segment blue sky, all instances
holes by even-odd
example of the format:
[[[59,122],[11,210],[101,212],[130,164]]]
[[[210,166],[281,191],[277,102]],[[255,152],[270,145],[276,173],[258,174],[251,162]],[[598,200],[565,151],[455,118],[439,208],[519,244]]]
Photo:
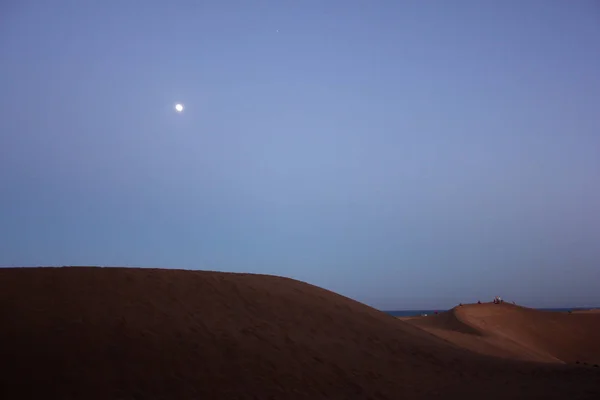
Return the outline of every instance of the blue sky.
[[[499,295],[530,306],[600,305],[600,73],[600,8],[595,1],[246,1],[146,1],[60,1],[39,1],[0,4],[0,266],[118,265],[264,273],[287,276],[318,285],[382,309],[439,308]],[[176,101],[186,105],[184,114],[173,112]]]

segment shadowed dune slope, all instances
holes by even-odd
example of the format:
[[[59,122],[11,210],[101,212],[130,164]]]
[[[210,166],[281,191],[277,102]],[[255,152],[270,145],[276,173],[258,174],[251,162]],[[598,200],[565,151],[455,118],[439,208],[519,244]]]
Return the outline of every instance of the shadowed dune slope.
[[[504,303],[500,304],[486,303],[464,305],[435,316],[413,319],[408,322],[455,344],[480,353],[502,357],[545,362],[565,363],[586,362],[591,364],[600,363],[600,314],[591,312],[570,314],[566,313],[542,311]]]
[[[66,268],[24,268],[0,269],[0,353],[4,368],[0,380],[0,398],[118,399],[371,399],[480,398],[600,398],[600,370],[592,367],[517,362],[480,355],[460,348],[421,329],[347,298],[302,282],[272,276],[194,271],[143,269],[70,267]]]

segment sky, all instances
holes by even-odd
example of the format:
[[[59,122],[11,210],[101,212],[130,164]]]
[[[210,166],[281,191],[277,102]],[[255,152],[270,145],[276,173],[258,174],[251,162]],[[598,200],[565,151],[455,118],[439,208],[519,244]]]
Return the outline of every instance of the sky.
[[[62,1],[0,2],[0,266],[99,265],[195,269],[280,275],[312,283],[383,310],[441,308],[499,296],[532,307],[600,306],[600,4],[596,1],[529,0],[385,1],[348,0],[198,1]],[[178,101],[186,107],[181,114],[173,109]]]

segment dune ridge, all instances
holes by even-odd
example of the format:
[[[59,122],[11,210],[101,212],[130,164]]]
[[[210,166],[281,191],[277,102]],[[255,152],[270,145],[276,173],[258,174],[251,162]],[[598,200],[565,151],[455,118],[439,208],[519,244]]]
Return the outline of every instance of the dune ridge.
[[[479,353],[522,360],[556,363],[600,363],[600,315],[594,312],[572,313],[542,311],[506,303],[498,304],[484,303],[463,305],[437,315],[412,319],[408,322],[452,343]]]
[[[118,268],[68,267],[64,268],[0,268],[0,354],[6,368],[0,378],[0,398],[125,399],[141,398],[148,399],[354,399],[503,398],[590,399],[600,397],[600,370],[579,365],[533,363],[492,357],[469,350],[427,331],[422,325],[404,322],[353,300],[302,282],[274,276],[197,271]],[[477,326],[469,326],[463,334],[476,336]]]

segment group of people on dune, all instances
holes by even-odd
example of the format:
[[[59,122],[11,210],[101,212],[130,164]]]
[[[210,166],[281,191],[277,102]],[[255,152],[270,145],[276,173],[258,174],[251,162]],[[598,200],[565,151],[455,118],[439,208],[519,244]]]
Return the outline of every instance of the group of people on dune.
[[[499,296],[495,296],[493,300],[494,305],[495,304],[499,304],[504,303],[504,300]],[[477,304],[482,304],[481,301],[478,301]],[[462,306],[462,303],[459,305]],[[513,304],[515,304],[514,301]]]

